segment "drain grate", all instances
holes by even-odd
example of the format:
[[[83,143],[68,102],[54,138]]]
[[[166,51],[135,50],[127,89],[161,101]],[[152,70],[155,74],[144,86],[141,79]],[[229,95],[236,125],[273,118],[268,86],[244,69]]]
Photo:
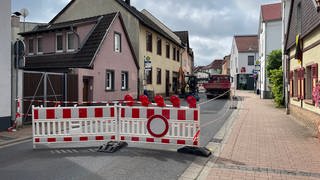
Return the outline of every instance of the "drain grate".
[[[220,143],[224,140],[222,139],[214,138],[210,141],[216,143]]]
[[[4,141],[11,140],[15,139],[15,138],[4,136],[0,136],[0,140],[6,140]]]

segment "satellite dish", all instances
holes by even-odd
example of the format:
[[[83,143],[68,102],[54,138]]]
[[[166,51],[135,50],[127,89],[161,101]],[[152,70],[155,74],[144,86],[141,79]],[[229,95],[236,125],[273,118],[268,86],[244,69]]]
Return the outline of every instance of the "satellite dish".
[[[24,8],[20,10],[21,15],[25,18],[26,17],[30,14],[29,13],[28,9]]]

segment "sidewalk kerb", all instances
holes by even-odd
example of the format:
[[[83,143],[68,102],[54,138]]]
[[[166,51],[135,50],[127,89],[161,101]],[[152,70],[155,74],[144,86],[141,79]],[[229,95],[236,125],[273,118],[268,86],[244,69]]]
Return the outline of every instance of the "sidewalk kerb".
[[[212,151],[213,155],[213,157],[208,158],[204,165],[197,165],[196,163],[192,162],[191,164],[184,172],[179,178],[179,180],[192,179],[205,179],[207,176],[211,167],[213,166],[211,161],[209,160],[212,158],[219,156],[219,155],[222,150],[226,140],[228,137],[232,128],[233,123],[240,110],[242,106],[242,102],[238,101],[237,105],[237,109],[233,111],[229,118],[228,118],[224,124],[213,138],[219,139],[223,139],[221,143],[219,143],[209,142],[207,146],[205,147]],[[194,167],[196,166],[200,166],[202,168],[197,168],[195,171]]]
[[[28,137],[19,138],[12,140],[1,143],[0,144],[0,148],[8,147],[9,146],[22,142],[27,140],[31,140],[32,138],[32,136],[26,136]]]

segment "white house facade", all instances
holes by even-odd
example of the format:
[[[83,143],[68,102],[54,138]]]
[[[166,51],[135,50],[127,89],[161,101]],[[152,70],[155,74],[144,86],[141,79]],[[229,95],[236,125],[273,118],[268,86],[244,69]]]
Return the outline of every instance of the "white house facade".
[[[10,17],[11,7],[11,0],[2,0],[0,8],[0,21],[2,25],[0,29],[0,43],[1,41],[0,50],[0,98],[0,131],[7,129],[10,125],[11,119],[11,104],[10,100],[11,94],[11,21]]]
[[[260,70],[259,74],[258,87],[261,93],[260,95],[263,99],[267,98],[271,98],[272,96],[269,86],[269,81],[267,77],[266,71],[267,61],[268,56],[273,50],[277,50],[282,48],[281,40],[282,36],[281,3],[272,4],[262,5],[261,8],[259,27],[259,52]]]
[[[233,79],[232,88],[248,90],[252,90],[255,89],[256,83],[254,73],[256,62],[257,57],[258,59],[258,42],[257,35],[242,35],[240,36],[234,36],[231,52],[230,61],[230,75]]]

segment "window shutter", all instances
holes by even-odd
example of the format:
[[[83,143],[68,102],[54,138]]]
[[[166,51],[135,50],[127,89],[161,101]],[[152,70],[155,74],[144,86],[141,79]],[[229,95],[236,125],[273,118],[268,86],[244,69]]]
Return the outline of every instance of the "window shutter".
[[[289,74],[290,82],[290,97],[293,97],[293,76],[294,72],[292,71],[290,71],[290,76]]]
[[[297,78],[298,80],[297,83],[298,81],[297,86],[298,84],[297,89],[297,95],[298,99],[301,99],[301,69],[297,69],[297,75],[298,77]]]
[[[316,82],[317,84],[318,76],[318,64],[313,64],[312,67],[312,72],[313,86],[311,87],[315,87]]]
[[[301,71],[301,99],[304,99],[305,91],[305,85],[304,80],[305,82],[304,77],[304,75],[305,69],[306,68],[302,67],[300,73]]]

